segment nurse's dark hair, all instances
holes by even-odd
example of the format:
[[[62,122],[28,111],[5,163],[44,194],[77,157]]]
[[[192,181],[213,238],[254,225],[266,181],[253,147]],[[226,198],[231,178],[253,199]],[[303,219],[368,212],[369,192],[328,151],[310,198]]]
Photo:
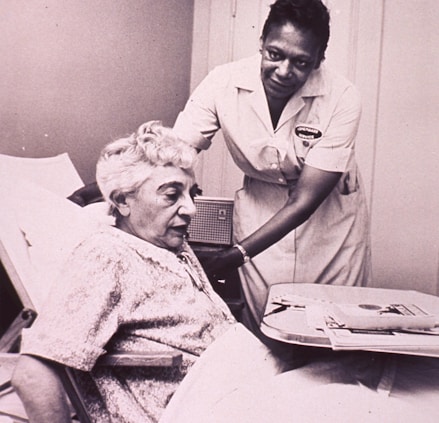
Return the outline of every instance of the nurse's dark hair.
[[[310,30],[317,38],[320,42],[320,60],[321,62],[324,58],[330,34],[330,16],[327,7],[323,4],[321,0],[278,0],[270,6],[270,11],[263,28],[262,33],[262,40],[265,41],[273,27],[281,26],[285,24],[290,23],[302,30]]]

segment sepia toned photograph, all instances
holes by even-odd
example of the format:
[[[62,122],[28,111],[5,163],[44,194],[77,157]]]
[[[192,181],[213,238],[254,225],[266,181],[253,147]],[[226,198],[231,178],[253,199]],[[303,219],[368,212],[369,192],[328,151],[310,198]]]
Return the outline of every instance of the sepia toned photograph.
[[[4,0],[0,2],[0,194],[4,201],[0,214],[0,423],[263,423],[286,422],[437,423],[439,417],[439,143],[435,136],[439,126],[439,59],[438,40],[439,2],[430,0]]]

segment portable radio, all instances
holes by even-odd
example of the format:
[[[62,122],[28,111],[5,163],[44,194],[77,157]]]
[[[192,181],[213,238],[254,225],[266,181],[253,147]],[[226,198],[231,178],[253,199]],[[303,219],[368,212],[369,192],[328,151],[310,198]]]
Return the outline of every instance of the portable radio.
[[[227,246],[232,245],[232,228],[233,206],[233,199],[201,196],[197,196],[194,200],[197,212],[189,227],[189,243],[197,243],[221,245]]]

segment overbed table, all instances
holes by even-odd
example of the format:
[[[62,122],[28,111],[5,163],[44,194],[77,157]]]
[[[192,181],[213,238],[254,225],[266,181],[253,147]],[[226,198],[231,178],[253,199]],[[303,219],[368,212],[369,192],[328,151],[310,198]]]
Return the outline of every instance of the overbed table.
[[[288,283],[282,283],[271,286],[261,327],[262,332],[270,338],[289,343],[310,346],[331,348],[331,343],[323,331],[308,326],[305,309],[290,307],[282,311],[273,313],[273,310],[278,309],[279,304],[275,304],[280,298],[289,297],[303,297],[311,302],[356,303],[412,303],[418,305],[427,311],[439,317],[439,297],[411,290],[404,290],[358,287],[312,284]],[[426,356],[439,357],[439,348],[425,350],[420,347],[411,347],[392,351],[387,348],[382,351]],[[373,347],[372,351],[381,351]]]

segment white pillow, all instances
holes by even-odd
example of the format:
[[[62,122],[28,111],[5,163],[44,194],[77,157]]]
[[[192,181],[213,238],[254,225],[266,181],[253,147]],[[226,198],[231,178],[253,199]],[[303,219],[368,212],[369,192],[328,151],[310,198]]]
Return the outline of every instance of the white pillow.
[[[0,194],[7,203],[9,214],[13,213],[16,224],[27,242],[30,263],[35,273],[31,283],[36,286],[25,286],[33,303],[38,311],[48,294],[51,285],[56,279],[63,263],[74,247],[92,232],[96,231],[103,223],[74,203],[35,184],[25,181],[0,181]],[[19,267],[25,264],[14,263]],[[8,223],[3,221],[3,224],[11,224],[10,219]]]

